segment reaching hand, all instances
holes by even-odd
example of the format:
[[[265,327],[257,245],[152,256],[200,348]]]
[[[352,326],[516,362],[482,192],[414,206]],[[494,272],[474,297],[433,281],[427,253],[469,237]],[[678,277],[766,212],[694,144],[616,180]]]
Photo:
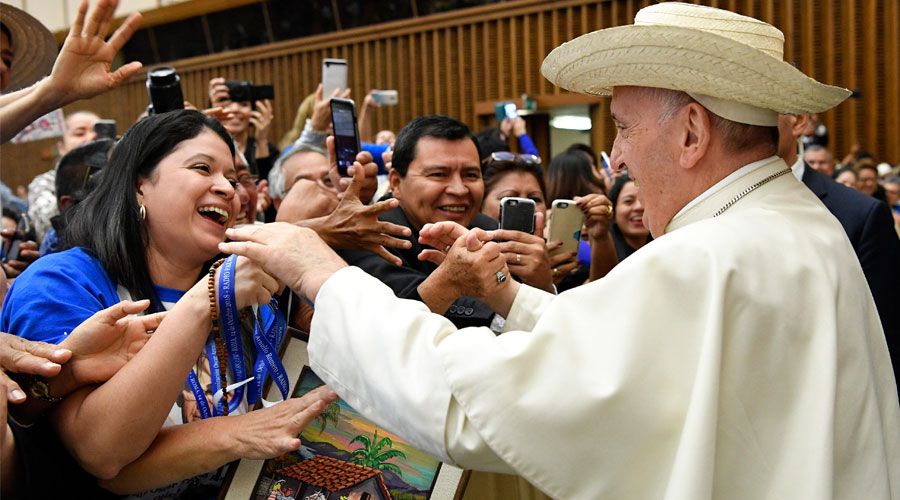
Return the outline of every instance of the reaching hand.
[[[554,284],[557,285],[561,282],[568,276],[576,270],[580,268],[577,252],[566,252],[560,251],[553,253],[564,244],[560,241],[551,241],[546,244],[546,250],[549,257],[549,263],[551,268],[551,272]]]
[[[78,386],[104,382],[110,378],[143,347],[150,337],[149,333],[157,328],[164,317],[166,312],[143,316],[132,316],[145,310],[151,304],[147,299],[135,302],[124,301],[96,313],[76,327],[59,346],[75,353],[67,365]]]
[[[321,132],[327,131],[331,124],[330,100],[334,97],[348,98],[350,94],[350,88],[346,89],[340,94],[339,89],[335,89],[332,95],[327,97],[323,96],[323,88],[320,83],[315,93],[315,102],[311,119],[312,128],[316,131]]]
[[[0,385],[7,387],[7,396],[10,402],[17,403],[23,402],[26,397],[20,386],[6,375],[6,371],[38,375],[45,377],[51,377],[59,373],[62,364],[69,360],[72,355],[72,351],[49,343],[31,341],[6,333],[0,333]]]
[[[454,299],[464,295],[479,298],[483,298],[493,294],[509,280],[509,271],[499,245],[491,240],[491,234],[479,228],[474,228],[458,238],[451,246],[444,260],[428,279],[436,278],[443,288],[453,291]],[[497,277],[501,271],[506,278],[501,283]]]
[[[575,201],[584,214],[585,218],[585,224],[589,238],[593,240],[605,239],[609,234],[609,230],[610,224],[613,218],[613,209],[612,204],[606,196],[601,194],[593,193],[583,197],[576,197]]]
[[[312,230],[281,222],[262,225],[250,225],[226,231],[226,236],[232,241],[219,243],[219,250],[224,253],[236,254],[250,258],[261,266],[268,273],[287,285],[294,291],[314,301],[319,288],[329,276],[346,265],[328,245]]]
[[[256,109],[251,111],[250,122],[254,127],[255,133],[254,137],[258,145],[264,144],[268,144],[269,135],[273,119],[273,113],[271,101],[267,100],[256,101]]]
[[[213,77],[208,83],[208,89],[209,101],[212,106],[219,107],[226,107],[230,102],[230,94],[228,88],[225,83],[226,80],[222,77]]]
[[[292,398],[265,409],[258,410],[234,417],[242,420],[239,427],[241,431],[236,434],[240,457],[261,460],[275,457],[299,449],[301,442],[298,436],[307,425],[324,410],[327,405],[337,399],[337,395],[326,386],[311,391],[300,398]]]
[[[543,235],[543,213],[537,213],[534,235],[519,231],[509,230],[499,230],[493,231],[493,240],[498,242],[511,272],[524,283],[552,292],[554,285],[549,256],[543,237],[538,235]]]
[[[113,58],[135,32],[140,23],[141,15],[136,12],[131,14],[113,34],[108,41],[104,41],[110,27],[119,0],[99,0],[85,22],[88,6],[88,0],[82,0],[78,12],[49,77],[48,84],[60,101],[66,103],[95,96],[119,86],[138,72],[143,65],[139,62],[130,62],[114,72],[110,71]]]
[[[282,290],[282,285],[277,279],[266,272],[260,264],[245,257],[238,257],[235,267],[234,289],[236,305],[238,309],[253,305],[269,303],[273,295]],[[219,277],[223,267],[219,267],[216,272],[217,293],[221,292],[218,287]],[[205,287],[206,279],[201,280]]]
[[[468,232],[466,228],[456,222],[450,221],[444,221],[435,223],[428,223],[420,230],[419,239],[419,243],[433,247],[432,249],[425,249],[418,256],[419,260],[429,261],[439,265],[443,262],[450,249],[457,240]]]

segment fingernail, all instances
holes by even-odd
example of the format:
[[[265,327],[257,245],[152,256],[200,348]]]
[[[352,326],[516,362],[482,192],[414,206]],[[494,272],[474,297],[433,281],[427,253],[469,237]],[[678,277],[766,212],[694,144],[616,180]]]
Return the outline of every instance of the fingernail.
[[[26,397],[25,393],[18,389],[14,389],[10,394],[10,398],[14,401],[20,401],[25,399]]]
[[[53,356],[60,357],[64,356],[72,352],[67,349],[58,349],[54,351],[53,352]]]
[[[54,369],[59,366],[58,364],[51,361],[46,361],[48,362],[43,363],[43,367],[47,369]]]

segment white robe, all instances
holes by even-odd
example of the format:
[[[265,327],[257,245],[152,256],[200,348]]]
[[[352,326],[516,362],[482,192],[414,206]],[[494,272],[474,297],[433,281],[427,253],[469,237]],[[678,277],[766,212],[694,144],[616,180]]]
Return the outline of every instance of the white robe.
[[[309,349],[312,368],[355,409],[442,459],[464,467],[520,474],[554,498],[667,499],[821,498],[872,499],[900,498],[900,408],[884,335],[860,266],[840,225],[814,195],[791,175],[784,175],[749,193],[718,218],[711,215],[743,189],[787,166],[776,158],[745,167],[678,213],[664,235],[639,250],[600,280],[555,296],[522,285],[500,337],[485,328],[457,329],[419,302],[395,298],[389,288],[354,267],[339,271],[327,281],[318,294]]]

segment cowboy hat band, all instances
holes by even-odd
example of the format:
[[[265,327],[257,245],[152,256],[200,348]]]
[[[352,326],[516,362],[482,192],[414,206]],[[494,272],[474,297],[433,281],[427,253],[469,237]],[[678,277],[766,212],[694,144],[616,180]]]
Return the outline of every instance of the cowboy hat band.
[[[8,93],[28,86],[50,73],[54,64],[58,51],[56,41],[52,33],[36,19],[26,12],[6,3],[0,3],[0,21],[10,32],[13,57],[10,69],[10,82],[8,88],[3,91]]]
[[[758,20],[715,8],[679,3],[663,3],[640,9],[635,18],[635,24],[604,29],[583,35],[554,49],[543,62],[542,73],[548,80],[565,89],[586,94],[611,95],[613,86],[640,86],[685,91],[714,113],[737,122],[773,126],[778,114],[796,114],[825,111],[843,101],[851,93],[845,89],[819,83],[782,60],[783,35],[777,28]]]

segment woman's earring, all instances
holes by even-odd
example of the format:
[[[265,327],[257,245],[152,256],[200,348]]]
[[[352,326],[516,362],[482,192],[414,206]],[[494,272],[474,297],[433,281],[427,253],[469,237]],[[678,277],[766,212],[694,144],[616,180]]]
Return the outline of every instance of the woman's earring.
[[[145,206],[142,203],[139,208],[139,210],[140,220],[144,221],[147,217],[147,214]]]

